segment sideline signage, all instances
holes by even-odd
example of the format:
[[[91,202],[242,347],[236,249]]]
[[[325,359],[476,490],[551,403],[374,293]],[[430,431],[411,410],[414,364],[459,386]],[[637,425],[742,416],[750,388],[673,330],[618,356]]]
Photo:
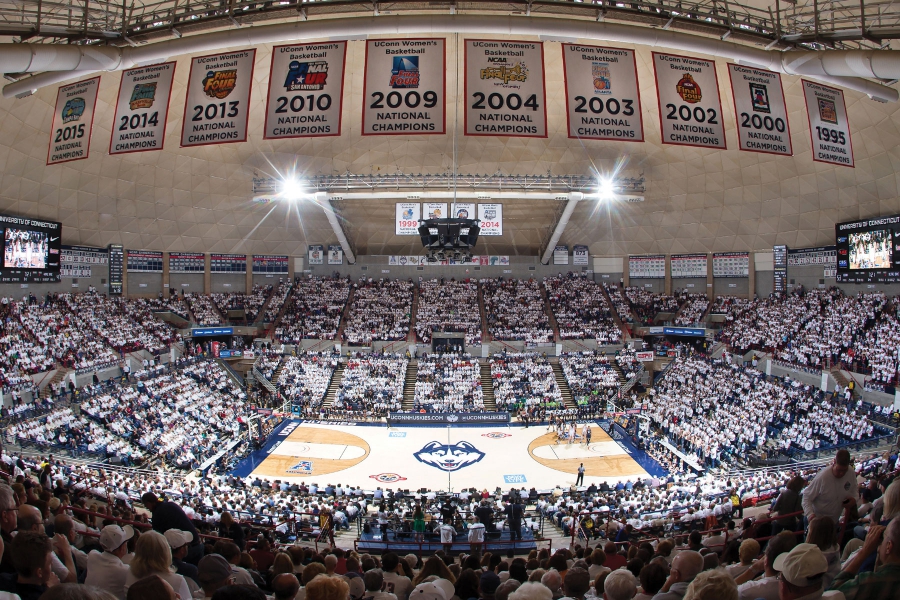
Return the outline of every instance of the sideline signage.
[[[568,132],[569,138],[627,141],[644,141],[640,97],[637,80],[637,70],[634,50],[562,43],[562,47],[566,96]]]
[[[100,76],[92,78],[58,88],[57,99],[52,122],[51,135],[46,165],[58,164],[88,158],[95,108],[99,88]]]
[[[444,38],[404,38],[367,40],[363,100],[362,135],[395,135],[444,134],[446,129],[446,43]]]
[[[726,149],[725,131],[715,65],[715,61],[696,58],[653,52],[653,63],[658,95],[660,126],[662,143],[669,144]]]
[[[465,135],[476,136],[547,137],[547,125],[543,55],[543,43],[536,42],[478,40],[465,40]]]
[[[389,424],[468,424],[475,424],[484,423],[488,424],[505,423],[510,422],[510,414],[505,412],[490,413],[414,413],[390,412],[388,417]]]
[[[853,155],[850,130],[843,91],[839,89],[801,79],[806,103],[814,161],[851,167],[855,166]]]
[[[728,67],[736,116],[740,150],[791,156],[793,154],[787,111],[780,74],[769,70],[729,63]]]
[[[109,148],[109,155],[160,150],[164,145],[167,117],[176,62],[165,63],[127,70],[122,73]]]
[[[273,47],[265,116],[264,139],[275,139],[337,136],[341,135],[343,87],[347,41],[290,45]]]
[[[233,335],[233,327],[217,327],[215,328],[191,328],[191,337],[216,336],[229,335]]]
[[[224,143],[243,142],[247,140],[247,125],[249,117],[249,106],[256,49],[249,49],[229,53],[192,58],[185,102],[181,142],[182,147],[207,145]]]

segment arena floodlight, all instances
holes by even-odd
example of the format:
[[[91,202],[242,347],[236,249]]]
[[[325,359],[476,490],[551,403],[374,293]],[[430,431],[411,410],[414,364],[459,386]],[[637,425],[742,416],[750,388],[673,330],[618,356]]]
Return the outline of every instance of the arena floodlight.
[[[615,186],[614,181],[610,178],[602,177],[598,179],[598,184],[597,197],[602,200],[607,200],[612,199],[615,195]]]
[[[305,192],[304,186],[300,180],[294,177],[290,177],[283,180],[281,184],[280,195],[283,199],[289,202],[295,202],[303,197]]]

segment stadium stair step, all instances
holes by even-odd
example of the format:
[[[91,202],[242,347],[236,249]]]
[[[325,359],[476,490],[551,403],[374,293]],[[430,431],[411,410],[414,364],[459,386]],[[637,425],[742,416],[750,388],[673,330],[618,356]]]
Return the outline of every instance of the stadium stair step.
[[[483,393],[485,411],[490,412],[495,412],[498,410],[493,389],[493,380],[491,374],[490,362],[487,359],[480,363],[482,389]]]
[[[552,310],[546,288],[543,284],[539,286],[544,304],[544,309],[547,315],[554,334],[554,341],[558,343],[561,338],[558,323]]]
[[[294,289],[293,283],[290,290],[289,290],[281,307],[273,322],[272,327],[273,332],[280,324],[283,317],[288,310],[292,300]],[[273,298],[275,293],[275,290],[273,290]],[[264,320],[264,312],[262,317]],[[270,300],[271,303],[271,297]]]
[[[51,397],[52,393],[51,384],[59,384],[72,370],[57,365],[57,371],[45,386],[40,390],[39,397],[43,399]]]
[[[551,362],[557,384],[559,388],[566,408],[576,408],[576,404],[570,388],[567,382],[561,366],[557,360]]]
[[[404,389],[402,403],[402,409],[405,411],[409,411],[413,409],[414,405],[415,384],[417,379],[417,373],[418,361],[414,359],[409,361],[407,368],[404,385]]]
[[[259,326],[263,325],[264,321],[265,314],[275,294],[277,287],[273,285],[273,287],[263,304],[260,308],[258,313],[254,322],[249,325]]]
[[[273,374],[271,383],[280,389],[280,387],[277,382],[279,381],[281,373],[285,364],[285,360],[286,359],[282,358]]]
[[[603,285],[599,285],[603,296],[607,303],[613,320],[622,333],[622,339],[625,340],[630,339],[629,331],[620,317],[613,302]]]
[[[411,310],[409,330],[407,341],[414,344],[417,340],[416,331],[416,320],[419,298],[419,287],[417,284],[413,289],[413,298],[411,306]]]
[[[351,307],[354,299],[354,288],[351,287],[344,309],[341,316],[339,325],[335,336],[335,340],[342,340],[344,328],[349,316]]]
[[[484,297],[482,285],[479,282],[478,287],[478,301],[481,318],[482,330],[482,339],[483,343],[487,343],[491,341],[488,331],[485,306],[484,301]]]
[[[339,389],[344,369],[344,361],[339,361],[337,366],[333,372],[323,401],[323,405],[326,409],[332,406],[334,402],[337,390]]]

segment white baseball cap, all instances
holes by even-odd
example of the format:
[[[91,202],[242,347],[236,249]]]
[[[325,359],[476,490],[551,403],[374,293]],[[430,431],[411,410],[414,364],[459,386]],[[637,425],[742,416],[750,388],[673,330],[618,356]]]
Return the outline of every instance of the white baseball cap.
[[[191,532],[174,529],[168,529],[164,535],[169,544],[171,549],[176,549],[192,542],[193,540],[193,535]]]
[[[418,585],[409,595],[409,600],[449,600],[445,595],[443,589],[431,582],[426,582]]]
[[[107,525],[101,531],[99,538],[100,545],[103,549],[111,552],[119,548],[124,543],[134,536],[134,529],[129,525],[125,525],[124,528],[117,525]]]
[[[815,584],[817,579],[821,582],[821,576],[828,571],[828,562],[821,550],[814,544],[800,543],[789,552],[780,554],[773,563],[773,569],[780,572],[783,578],[789,583],[798,587],[807,587]]]

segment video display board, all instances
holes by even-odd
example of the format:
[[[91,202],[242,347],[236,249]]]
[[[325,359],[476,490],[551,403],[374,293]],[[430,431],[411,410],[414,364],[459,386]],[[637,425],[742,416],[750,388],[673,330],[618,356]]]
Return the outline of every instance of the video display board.
[[[860,220],[836,224],[837,269],[836,278],[838,282],[855,283],[864,283],[877,282],[892,283],[900,281],[900,215]]]
[[[9,216],[0,215],[0,236],[3,242],[3,255],[0,267],[0,283],[60,282],[61,223]]]

